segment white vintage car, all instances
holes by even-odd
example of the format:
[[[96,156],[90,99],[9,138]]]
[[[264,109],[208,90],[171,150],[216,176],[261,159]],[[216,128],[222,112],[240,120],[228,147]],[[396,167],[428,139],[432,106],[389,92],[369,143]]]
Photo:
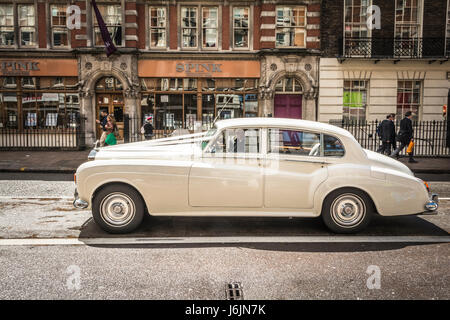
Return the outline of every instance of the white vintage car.
[[[437,195],[431,195],[427,184],[414,176],[408,167],[393,159],[362,148],[348,131],[331,125],[310,121],[274,118],[244,118],[220,121],[208,132],[113,146],[93,150],[89,156],[90,160],[79,167],[76,173],[76,188],[74,206],[78,208],[91,208],[95,222],[107,232],[116,233],[130,232],[139,226],[145,214],[157,216],[196,216],[321,217],[327,227],[337,233],[351,233],[359,231],[366,227],[373,215],[391,216],[408,215],[435,211],[439,205]]]

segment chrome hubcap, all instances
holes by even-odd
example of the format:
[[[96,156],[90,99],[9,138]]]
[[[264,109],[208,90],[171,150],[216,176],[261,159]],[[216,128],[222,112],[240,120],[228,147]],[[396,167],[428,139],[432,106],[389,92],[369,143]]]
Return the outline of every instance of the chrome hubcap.
[[[115,227],[119,226],[123,226],[127,224],[132,220],[135,215],[136,210],[135,205],[133,201],[130,197],[125,194],[121,193],[112,193],[105,197],[102,201],[100,206],[101,210],[101,214],[104,221],[108,224]]]
[[[360,223],[364,217],[366,213],[366,208],[363,200],[358,196],[354,194],[343,194],[336,198],[333,202],[331,208],[331,216],[335,223],[342,227],[354,227]]]

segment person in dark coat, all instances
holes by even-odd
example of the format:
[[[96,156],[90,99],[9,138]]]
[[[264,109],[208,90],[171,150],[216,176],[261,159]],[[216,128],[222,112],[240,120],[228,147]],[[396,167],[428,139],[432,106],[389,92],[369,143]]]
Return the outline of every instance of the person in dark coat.
[[[395,121],[395,116],[394,114],[390,114],[386,116],[386,119],[381,122],[380,125],[378,132],[380,138],[382,142],[382,143],[381,147],[376,151],[383,154],[385,154],[390,155],[391,153],[392,148],[395,148],[395,139],[396,137],[394,119]]]
[[[146,120],[145,124],[143,126],[144,132],[144,136],[146,140],[150,140],[152,138],[153,134],[153,126],[151,122],[152,122],[152,117],[148,117]]]
[[[392,156],[399,158],[399,152],[406,147],[408,147],[409,143],[414,140],[413,139],[413,134],[414,132],[411,117],[412,119],[412,112],[408,110],[405,114],[405,118],[401,120],[400,124],[400,128],[399,132],[397,136],[397,140],[400,142],[400,146],[397,148],[395,150],[392,154]],[[413,150],[409,155],[409,161],[410,163],[414,163],[418,162],[413,158]]]

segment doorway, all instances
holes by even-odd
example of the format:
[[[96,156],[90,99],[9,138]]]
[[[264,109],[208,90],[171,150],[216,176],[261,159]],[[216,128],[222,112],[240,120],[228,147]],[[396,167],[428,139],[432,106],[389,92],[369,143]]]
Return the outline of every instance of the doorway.
[[[303,88],[300,82],[296,79],[291,77],[292,78],[284,78],[278,81],[275,87],[274,106],[274,117],[284,118],[302,119],[302,108]]]
[[[284,94],[275,95],[274,102],[274,116],[279,118],[283,118],[302,119],[302,95]]]
[[[123,135],[124,127],[124,100],[122,88],[122,85],[119,80],[113,77],[106,77],[99,80],[96,86],[96,119],[100,119],[100,115],[102,111],[106,112],[110,115],[114,116],[119,131],[119,135],[118,140],[123,140],[124,134]],[[100,139],[102,133],[102,129],[100,125],[96,125],[96,138]]]

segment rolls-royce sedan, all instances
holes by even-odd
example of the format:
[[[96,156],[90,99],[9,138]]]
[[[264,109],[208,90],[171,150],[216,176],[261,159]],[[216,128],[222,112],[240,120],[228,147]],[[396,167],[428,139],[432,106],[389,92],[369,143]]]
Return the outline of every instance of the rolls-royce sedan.
[[[377,153],[363,149],[349,132],[339,127],[311,121],[275,118],[244,118],[218,121],[211,130],[206,132],[92,149],[89,159],[77,169],[75,177],[76,183],[74,206],[78,208],[90,208],[96,223],[104,230],[111,233],[126,233],[138,228],[146,214],[157,216],[290,217],[321,217],[325,225],[334,233],[355,233],[366,227],[374,215],[389,216],[409,215],[435,211],[438,207],[438,196],[430,194],[427,183],[414,176],[408,167],[398,161]]]

